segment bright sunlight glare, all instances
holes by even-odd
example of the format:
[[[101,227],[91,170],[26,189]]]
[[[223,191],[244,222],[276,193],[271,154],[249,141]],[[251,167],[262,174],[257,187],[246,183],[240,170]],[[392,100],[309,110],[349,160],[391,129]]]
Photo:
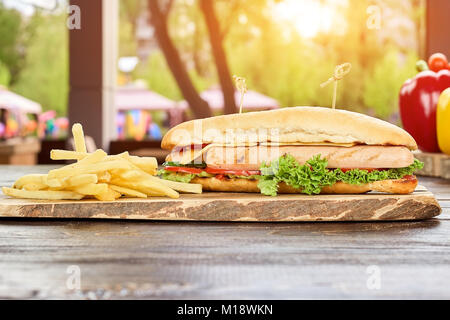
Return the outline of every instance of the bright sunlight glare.
[[[285,0],[285,1],[275,4],[275,15],[281,19],[293,24],[300,35],[307,38],[313,38],[320,32],[326,32],[330,30],[334,16],[333,8],[329,6],[322,4],[321,1],[303,0]]]

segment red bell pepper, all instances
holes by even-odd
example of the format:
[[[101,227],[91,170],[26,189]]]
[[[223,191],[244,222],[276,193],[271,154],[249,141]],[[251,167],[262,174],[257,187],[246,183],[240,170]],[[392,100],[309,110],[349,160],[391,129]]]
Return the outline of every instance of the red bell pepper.
[[[404,128],[407,131],[413,136],[421,150],[428,152],[439,152],[436,129],[436,112],[438,100],[441,92],[450,86],[450,70],[443,69],[438,72],[434,72],[429,70],[421,72],[413,78],[406,81],[403,85],[400,91],[399,103],[400,109],[400,113]]]

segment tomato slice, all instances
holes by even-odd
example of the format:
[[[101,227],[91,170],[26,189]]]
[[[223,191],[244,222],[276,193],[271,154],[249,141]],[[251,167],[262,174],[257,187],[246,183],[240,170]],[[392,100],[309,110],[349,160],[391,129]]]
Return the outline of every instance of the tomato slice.
[[[206,167],[205,171],[210,174],[221,175],[229,175],[244,176],[261,175],[261,171],[257,170],[234,170],[218,169]]]
[[[258,170],[234,170],[216,169],[210,168],[208,167],[204,169],[199,168],[185,167],[168,166],[163,169],[169,171],[182,173],[195,174],[199,174],[203,172],[204,171],[209,174],[216,175],[220,175],[224,176],[227,175],[246,176],[259,175],[262,173]]]
[[[193,174],[199,174],[203,171],[202,169],[187,167],[177,167],[170,166],[163,168],[168,171],[184,173]]]
[[[168,166],[163,169],[169,171],[182,173],[195,174],[199,174],[204,171],[209,174],[222,176],[229,175],[242,176],[246,176],[261,175],[261,171],[257,170],[236,170],[218,169],[207,167],[205,169],[189,167],[184,167]],[[365,168],[356,168],[361,170],[365,170],[369,172],[372,172],[377,170],[382,171],[387,169]],[[341,171],[345,173],[351,170],[354,170],[355,168],[341,168]]]

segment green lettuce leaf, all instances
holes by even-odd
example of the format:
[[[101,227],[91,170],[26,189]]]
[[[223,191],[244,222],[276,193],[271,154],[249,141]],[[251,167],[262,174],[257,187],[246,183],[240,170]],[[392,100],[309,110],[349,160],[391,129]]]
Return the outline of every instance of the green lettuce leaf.
[[[278,191],[278,181],[275,179],[267,179],[263,178],[265,179],[260,179],[260,181],[258,183],[258,187],[261,191],[262,194],[270,196],[276,196]]]
[[[206,163],[202,162],[203,163],[192,163],[192,162],[188,164],[181,164],[178,162],[174,162],[168,161],[170,162],[166,162],[161,166],[165,167],[169,166],[176,167],[181,167],[202,168],[206,168]]]
[[[214,175],[206,173],[208,172],[202,171],[203,172],[197,174],[181,173],[170,171],[164,170],[164,169],[158,171],[158,176],[159,176],[163,179],[178,182],[188,183],[192,181],[195,177],[207,178],[208,177],[213,177]]]
[[[278,183],[283,182],[292,187],[301,189],[303,193],[310,195],[320,193],[323,187],[330,186],[340,181],[350,184],[360,185],[376,181],[391,179],[399,179],[407,175],[412,175],[415,171],[423,168],[423,163],[415,159],[414,163],[408,167],[404,168],[383,170],[370,172],[366,170],[355,169],[344,172],[340,169],[327,169],[327,160],[318,155],[307,161],[307,164],[300,165],[292,155],[285,155],[269,164],[262,164],[261,169],[262,176],[258,184],[262,194],[273,196],[277,196],[278,187]]]
[[[205,178],[214,177],[215,175],[207,173],[206,171],[202,171],[202,172],[197,174],[179,173],[162,169],[158,171],[158,176],[159,176],[163,179],[172,181],[189,183],[190,181],[196,177]],[[224,175],[228,178],[233,179],[235,178],[251,180],[256,180],[260,178],[262,176],[256,175],[247,176],[231,175]]]
[[[262,176],[258,175],[242,176],[236,175],[232,175],[229,174],[225,176],[231,179],[235,178],[251,180],[257,180]]]
[[[366,170],[354,169],[344,172],[340,169],[327,169],[327,160],[318,155],[307,161],[307,164],[300,165],[292,155],[285,155],[269,164],[262,164],[261,169],[261,175],[246,176],[226,175],[229,178],[236,178],[254,180],[259,180],[258,187],[264,195],[276,196],[278,191],[278,184],[283,181],[290,186],[301,189],[303,193],[311,195],[320,193],[323,187],[332,185],[339,181],[350,184],[359,185],[377,181],[392,179],[399,179],[408,175],[412,175],[415,171],[423,168],[423,163],[415,159],[414,163],[408,167],[404,168],[392,169],[370,172]],[[179,173],[163,170],[159,170],[158,175],[164,179],[179,182],[189,183],[196,177],[212,177],[215,175],[209,174],[204,171],[198,174]]]
[[[158,174],[162,179],[167,180],[178,182],[187,183],[191,182],[191,180],[195,178],[196,174],[179,173],[162,170],[161,169],[158,173]]]

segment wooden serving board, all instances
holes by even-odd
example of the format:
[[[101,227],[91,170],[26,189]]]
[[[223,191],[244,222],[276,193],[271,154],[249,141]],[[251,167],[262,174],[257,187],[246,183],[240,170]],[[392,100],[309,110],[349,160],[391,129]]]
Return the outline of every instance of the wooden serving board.
[[[436,177],[440,177],[446,179],[450,179],[450,156],[442,153],[432,153],[418,152],[414,154],[416,158],[424,163],[424,168],[416,173],[419,175]]]
[[[183,195],[178,199],[161,198],[143,199],[124,199],[113,202],[102,202],[94,200],[72,201],[34,201],[8,198],[4,196],[0,197],[0,217],[45,218],[118,219],[154,220],[203,221],[252,221],[267,222],[290,221],[377,221],[400,220],[418,220],[430,218],[440,214],[441,209],[434,196],[423,187],[419,187],[412,195],[395,195],[372,193],[361,195],[319,195],[315,196],[299,195],[280,195],[276,197],[269,197],[258,194],[216,193],[205,193],[201,195]]]

